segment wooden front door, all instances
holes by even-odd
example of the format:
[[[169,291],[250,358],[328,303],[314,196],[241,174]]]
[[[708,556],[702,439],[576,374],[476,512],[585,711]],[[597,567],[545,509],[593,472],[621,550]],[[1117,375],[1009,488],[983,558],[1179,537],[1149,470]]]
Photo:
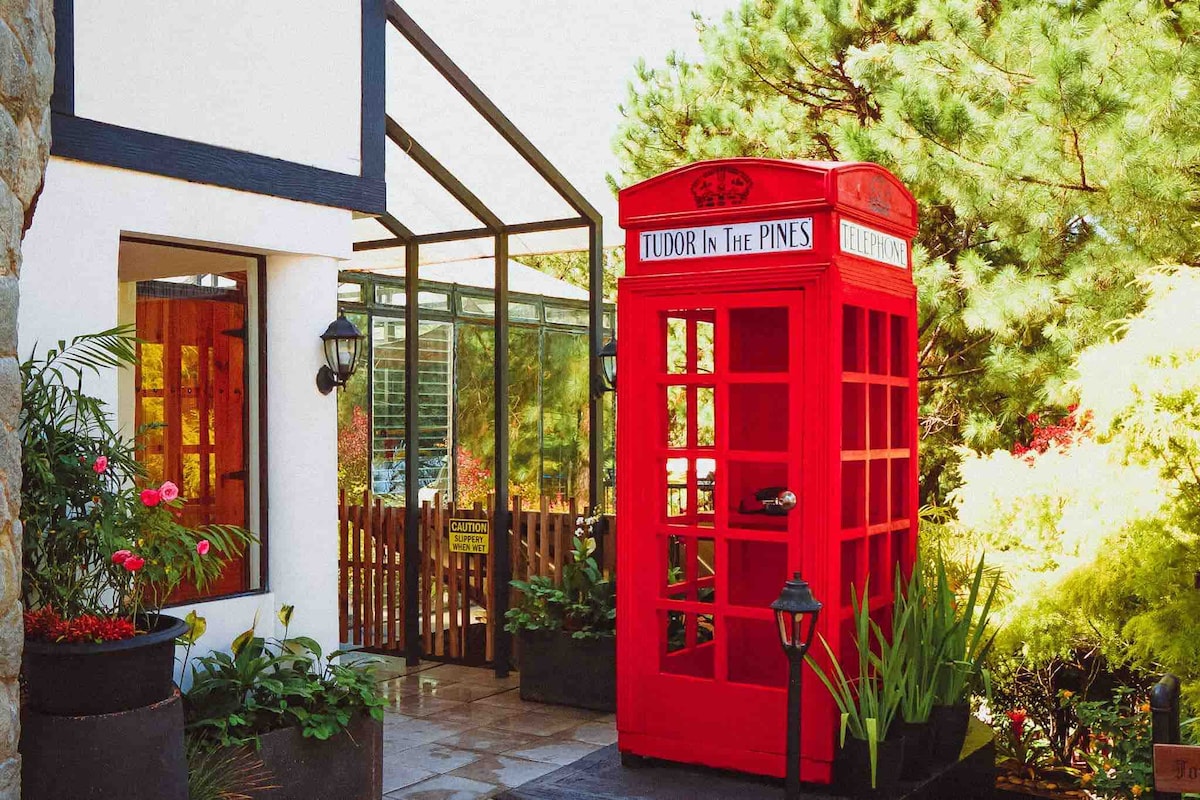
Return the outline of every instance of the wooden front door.
[[[150,281],[138,283],[136,330],[140,341],[136,385],[136,426],[155,425],[141,435],[142,455],[152,487],[170,479],[177,484],[186,503],[182,521],[186,525],[223,524],[247,527],[247,481],[248,477],[246,371],[246,285],[244,273],[227,276],[236,285],[213,287],[163,281]],[[231,561],[220,578],[204,590],[206,597],[250,589],[248,563],[244,555]],[[194,587],[184,585],[170,600],[179,602],[199,596]]]

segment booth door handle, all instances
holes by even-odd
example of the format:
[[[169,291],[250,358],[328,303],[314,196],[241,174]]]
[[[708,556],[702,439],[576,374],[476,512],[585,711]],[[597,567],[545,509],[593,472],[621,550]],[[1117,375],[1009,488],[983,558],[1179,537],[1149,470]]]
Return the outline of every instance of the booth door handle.
[[[743,498],[738,509],[740,513],[758,513],[779,516],[786,514],[797,505],[798,501],[795,493],[783,487],[769,487],[757,491]]]

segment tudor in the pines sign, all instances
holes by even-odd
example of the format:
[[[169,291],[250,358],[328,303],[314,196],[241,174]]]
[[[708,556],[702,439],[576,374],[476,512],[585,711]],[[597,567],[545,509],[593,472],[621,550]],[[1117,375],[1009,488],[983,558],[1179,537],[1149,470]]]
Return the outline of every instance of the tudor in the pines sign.
[[[639,235],[641,261],[651,261],[811,250],[813,246],[813,217],[803,217],[755,222],[647,231]]]

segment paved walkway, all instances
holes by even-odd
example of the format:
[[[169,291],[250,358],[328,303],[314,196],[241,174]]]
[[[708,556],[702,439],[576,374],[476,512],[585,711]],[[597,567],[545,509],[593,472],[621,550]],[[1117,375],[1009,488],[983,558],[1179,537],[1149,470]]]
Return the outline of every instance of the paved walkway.
[[[615,719],[611,714],[526,702],[519,699],[517,674],[498,681],[491,670],[426,662],[410,669],[397,659],[386,659],[379,669],[385,696],[389,702],[384,724],[383,777],[384,797],[390,800],[473,800],[495,796],[574,762],[616,741]]]

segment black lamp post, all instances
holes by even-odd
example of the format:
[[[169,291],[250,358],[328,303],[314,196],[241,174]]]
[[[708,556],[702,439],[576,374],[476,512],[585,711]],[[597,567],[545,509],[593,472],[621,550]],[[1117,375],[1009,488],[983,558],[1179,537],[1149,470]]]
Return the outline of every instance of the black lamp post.
[[[601,372],[597,377],[597,381],[593,388],[594,395],[598,397],[607,392],[616,391],[616,365],[617,345],[615,337],[606,342],[597,354],[600,361]]]
[[[356,369],[360,347],[363,337],[354,324],[346,318],[344,312],[340,312],[338,317],[321,336],[327,364],[317,372],[316,382],[321,394],[328,394],[336,387],[344,387]]]
[[[800,797],[801,704],[802,670],[804,658],[811,645],[822,604],[813,597],[808,583],[796,572],[793,579],[786,581],[779,598],[770,604],[775,613],[781,644],[789,661],[787,756],[786,793],[788,800],[794,800]]]

